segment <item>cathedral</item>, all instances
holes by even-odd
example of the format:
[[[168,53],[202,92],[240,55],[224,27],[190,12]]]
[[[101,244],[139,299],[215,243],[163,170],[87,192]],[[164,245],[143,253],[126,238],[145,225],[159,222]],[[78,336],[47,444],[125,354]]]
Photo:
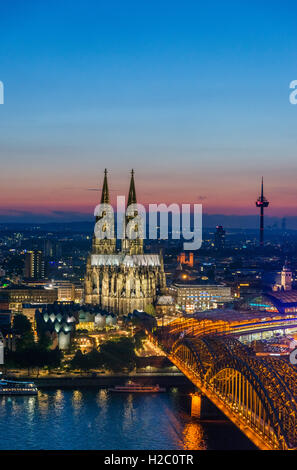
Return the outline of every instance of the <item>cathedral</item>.
[[[133,220],[138,211],[134,211],[133,217],[129,213],[125,218],[125,228],[121,243],[120,249],[117,249],[117,238],[97,238],[94,233],[92,243],[92,253],[88,256],[85,280],[85,303],[99,305],[101,308],[117,315],[126,315],[136,310],[144,310],[149,305],[155,303],[158,292],[164,291],[166,284],[162,254],[144,253],[143,240],[140,235],[140,230],[137,223],[133,224]],[[127,208],[133,204],[137,204],[134,177],[134,172],[132,169]],[[107,172],[105,169],[101,200],[101,204],[110,204]],[[134,232],[134,237],[127,237],[126,228],[132,224]],[[100,216],[96,216],[96,222],[100,221]]]

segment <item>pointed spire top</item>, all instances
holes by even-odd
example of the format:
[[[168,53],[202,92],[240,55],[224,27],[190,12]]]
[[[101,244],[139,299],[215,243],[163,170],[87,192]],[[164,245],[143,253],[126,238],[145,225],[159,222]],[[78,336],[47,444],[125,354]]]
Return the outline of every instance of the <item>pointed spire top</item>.
[[[261,196],[263,199],[264,194],[263,183],[263,177],[262,175],[261,189]]]
[[[102,190],[101,200],[101,204],[109,204],[110,200],[109,199],[109,193],[107,177],[107,169],[105,169],[104,172],[104,178]]]
[[[136,204],[137,202],[136,198],[136,194],[134,178],[134,171],[132,168],[131,175],[130,186],[129,190],[128,201],[127,205]]]

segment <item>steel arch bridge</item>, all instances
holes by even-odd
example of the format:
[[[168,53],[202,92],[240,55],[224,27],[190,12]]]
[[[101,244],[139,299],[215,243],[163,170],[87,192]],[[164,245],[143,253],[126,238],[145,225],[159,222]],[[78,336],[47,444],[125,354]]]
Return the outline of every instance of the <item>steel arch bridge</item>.
[[[265,359],[254,356],[249,349],[232,336],[222,336],[210,335],[202,337],[180,337],[174,341],[170,338],[158,335],[158,342],[172,362],[190,379],[192,383],[220,409],[258,448],[265,450],[278,449],[282,450],[297,449],[297,371],[292,365],[280,359]]]

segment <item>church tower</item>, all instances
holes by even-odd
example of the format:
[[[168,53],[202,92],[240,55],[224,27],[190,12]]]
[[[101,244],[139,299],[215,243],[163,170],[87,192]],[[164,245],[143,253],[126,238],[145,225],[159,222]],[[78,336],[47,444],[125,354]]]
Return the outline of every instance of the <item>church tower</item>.
[[[283,267],[281,274],[281,289],[285,291],[288,291],[292,289],[292,272],[288,266],[287,261],[285,261],[285,265]]]
[[[145,229],[145,221],[139,213],[136,207],[137,203],[134,176],[134,170],[132,169],[131,173],[131,177],[126,210],[129,214],[126,214],[125,225],[125,235],[122,241],[122,251],[128,254],[132,255],[139,254],[143,254],[143,233]]]
[[[102,230],[103,234],[106,233],[106,238],[102,238],[100,239],[93,235],[92,246],[92,254],[108,254],[115,253],[116,249],[116,238],[114,238],[114,218],[111,227],[108,222],[104,223],[103,220],[106,215],[106,211],[103,211],[101,216],[96,216],[96,223],[101,221],[103,223]],[[104,171],[104,177],[100,204],[110,204],[109,190],[108,186],[107,173],[107,168]],[[107,235],[111,230],[113,234],[113,238],[110,239]]]

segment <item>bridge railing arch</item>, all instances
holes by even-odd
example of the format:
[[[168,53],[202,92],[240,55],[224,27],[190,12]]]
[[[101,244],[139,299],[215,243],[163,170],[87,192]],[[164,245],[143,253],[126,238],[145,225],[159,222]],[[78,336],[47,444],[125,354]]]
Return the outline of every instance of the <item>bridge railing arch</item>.
[[[207,387],[211,392],[216,393],[225,405],[241,414],[242,419],[248,421],[250,426],[271,443],[271,447],[284,449],[297,447],[296,406],[291,394],[285,383],[271,367],[267,366],[263,360],[249,356],[245,347],[235,339],[225,342],[222,338],[217,341],[211,338],[180,338],[174,342],[170,354],[184,364],[203,386]]]
[[[266,437],[271,443],[273,447],[285,449],[291,447],[291,443],[279,415],[279,410],[277,409],[273,400],[269,395],[260,377],[243,361],[239,358],[230,359],[222,361],[216,365],[213,369],[208,371],[208,376],[205,381],[213,392],[220,395],[221,400],[233,408],[236,413],[239,413],[242,418],[249,422],[249,425],[258,431],[258,433]],[[286,416],[289,420],[289,410]]]

